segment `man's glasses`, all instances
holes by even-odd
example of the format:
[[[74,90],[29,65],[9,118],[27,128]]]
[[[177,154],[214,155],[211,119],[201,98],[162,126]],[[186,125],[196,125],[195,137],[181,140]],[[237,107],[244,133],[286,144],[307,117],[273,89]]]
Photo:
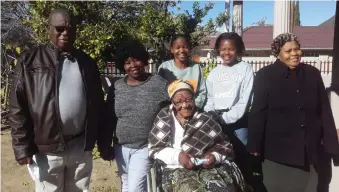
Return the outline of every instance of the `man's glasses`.
[[[65,31],[65,30],[70,31],[72,30],[72,28],[70,25],[69,27],[63,26],[53,26],[56,30],[57,32],[61,33]]]

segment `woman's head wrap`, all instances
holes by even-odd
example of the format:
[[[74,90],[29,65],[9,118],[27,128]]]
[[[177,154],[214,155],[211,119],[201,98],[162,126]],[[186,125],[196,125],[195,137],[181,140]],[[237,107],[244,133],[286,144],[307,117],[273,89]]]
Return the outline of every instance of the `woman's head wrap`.
[[[300,47],[299,38],[297,36],[291,33],[284,33],[279,35],[278,35],[273,41],[271,45],[271,50],[273,55],[276,57],[279,55],[280,51],[280,50],[284,45],[286,42],[295,41],[299,44]]]
[[[176,80],[172,82],[168,87],[168,93],[170,98],[172,98],[175,94],[176,93],[181,90],[187,90],[193,93],[194,95],[194,89],[192,85],[189,81],[181,80]]]

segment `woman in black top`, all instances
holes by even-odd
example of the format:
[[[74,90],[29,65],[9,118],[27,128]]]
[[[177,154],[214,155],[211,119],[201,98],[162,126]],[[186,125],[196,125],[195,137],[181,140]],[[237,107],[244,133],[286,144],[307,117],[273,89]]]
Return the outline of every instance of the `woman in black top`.
[[[254,83],[254,95],[252,108],[250,114],[249,121],[248,150],[254,155],[259,157],[264,160],[263,167],[264,184],[269,192],[297,192],[328,191],[328,187],[331,180],[331,158],[338,157],[339,151],[339,146],[333,117],[329,102],[319,70],[310,65],[300,63],[302,53],[298,39],[294,34],[284,33],[275,38],[272,44],[272,53],[277,59],[274,64],[265,67],[257,72]]]

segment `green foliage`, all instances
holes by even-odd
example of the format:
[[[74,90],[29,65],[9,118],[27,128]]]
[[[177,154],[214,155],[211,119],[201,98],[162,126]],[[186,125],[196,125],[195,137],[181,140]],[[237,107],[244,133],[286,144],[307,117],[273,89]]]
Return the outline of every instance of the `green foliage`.
[[[82,49],[98,62],[100,68],[102,68],[106,62],[114,60],[114,51],[117,45],[127,39],[132,37],[141,39],[145,45],[151,52],[151,57],[157,64],[171,57],[168,49],[168,45],[171,37],[176,33],[183,33],[191,36],[191,49],[199,45],[205,45],[209,42],[204,38],[215,31],[228,17],[223,14],[219,15],[214,22],[211,18],[206,24],[202,25],[202,20],[213,7],[214,3],[210,3],[200,9],[198,1],[193,4],[193,11],[191,15],[188,11],[175,15],[167,10],[168,8],[178,6],[181,1],[148,1],[144,2],[132,1],[52,1],[36,1],[34,2],[29,2],[28,20],[24,19],[24,24],[32,28],[35,33],[33,36],[38,43],[48,42],[48,16],[51,11],[57,8],[64,7],[73,11],[78,25],[75,46]]]
[[[30,2],[29,10],[30,18],[23,23],[30,26],[35,30],[35,39],[40,43],[49,41],[48,32],[48,16],[53,9],[64,7],[73,11],[77,24],[77,38],[75,42],[75,46],[83,50],[99,63],[101,69],[106,61],[112,61],[112,53],[118,43],[123,39],[129,37],[129,28],[131,28],[137,19],[138,2],[126,2],[104,1],[38,1],[34,2]]]
[[[6,96],[6,88],[5,87],[1,87],[1,109],[4,110],[5,110],[6,106],[6,103],[4,102],[3,101]]]
[[[92,159],[96,159],[100,158],[100,153],[98,149],[98,147],[96,144],[94,148],[92,151]]]
[[[180,7],[180,1],[148,1],[144,2],[132,1],[36,1],[23,2],[17,1],[11,2],[7,1],[1,3],[2,28],[4,29],[4,33],[1,38],[2,42],[2,61],[4,61],[7,55],[17,58],[24,49],[28,49],[37,44],[49,42],[48,29],[48,17],[51,11],[57,8],[66,8],[73,11],[77,25],[77,38],[75,42],[75,46],[83,50],[98,62],[100,70],[104,68],[106,62],[110,61],[114,61],[114,53],[116,46],[125,40],[132,37],[141,39],[145,45],[150,50],[152,59],[155,63],[159,63],[171,57],[168,47],[171,37],[177,33],[183,33],[190,37],[190,46],[191,50],[195,47],[201,45],[206,45],[210,42],[204,37],[214,32],[218,26],[222,25],[228,16],[220,13],[214,22],[211,18],[207,23],[202,24],[203,19],[213,7],[213,2],[199,8],[199,2],[194,2],[192,14],[186,10],[182,13],[175,15],[167,9],[171,7]],[[8,92],[9,83],[8,76],[14,68],[16,60],[14,62],[1,62],[2,73],[1,82],[1,101],[4,101]],[[209,70],[210,66],[203,70]]]
[[[182,13],[175,16],[174,20],[177,32],[182,33],[190,37],[190,48],[192,49],[200,45],[208,45],[209,41],[206,36],[216,32],[216,28],[221,26],[228,18],[228,16],[222,13],[217,16],[215,20],[209,19],[207,23],[203,25],[202,24],[203,19],[213,7],[214,3],[210,2],[201,8],[198,1],[193,2],[193,10],[191,15],[186,9],[185,13]]]
[[[9,96],[9,92],[11,79],[11,75],[13,74],[13,71],[17,61],[17,60],[13,58],[17,58],[20,54],[23,48],[19,47],[15,47],[15,45],[7,44],[2,44],[1,47],[1,92],[0,96],[1,102],[1,110],[6,112],[8,103]]]
[[[14,47],[27,47],[31,46],[32,40],[30,33],[33,31],[28,27],[23,24],[22,19],[28,17],[27,2],[23,1],[1,1],[1,43],[6,46],[10,45]]]
[[[199,25],[201,24],[203,19],[213,7],[215,5],[211,2],[204,7],[202,8],[199,7],[199,2],[195,1],[193,5],[193,14],[189,14],[188,10],[185,13],[179,14],[176,17],[177,31],[181,33],[185,34],[190,37],[191,43],[190,47],[193,48],[201,44],[208,44],[208,42],[201,42],[201,41],[205,36],[215,32],[216,26],[211,18],[204,26]]]
[[[16,63],[16,59],[20,54],[24,48],[30,47],[32,43],[31,38],[29,34],[31,32],[30,28],[23,25],[22,20],[24,18],[27,16],[26,2],[22,1],[1,1],[1,110],[6,112],[7,108],[10,85],[13,70]]]
[[[216,67],[217,64],[213,61],[208,63],[205,65],[206,66],[202,68],[204,77],[206,80],[208,76],[212,69]]]
[[[173,1],[148,1],[143,3],[144,4],[137,23],[137,27],[135,27],[133,32],[137,38],[144,42],[146,46],[151,52],[151,57],[157,64],[169,58],[170,55],[167,49],[166,45],[170,40],[171,36],[175,34],[176,29],[173,16],[168,12],[168,7],[172,7],[177,4]]]

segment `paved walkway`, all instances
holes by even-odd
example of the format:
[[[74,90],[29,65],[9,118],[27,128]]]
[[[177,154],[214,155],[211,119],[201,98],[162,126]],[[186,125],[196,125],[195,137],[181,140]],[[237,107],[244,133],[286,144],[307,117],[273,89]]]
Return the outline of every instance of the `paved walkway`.
[[[333,167],[332,170],[332,180],[330,186],[330,192],[339,192],[339,167],[337,167],[331,166]]]

